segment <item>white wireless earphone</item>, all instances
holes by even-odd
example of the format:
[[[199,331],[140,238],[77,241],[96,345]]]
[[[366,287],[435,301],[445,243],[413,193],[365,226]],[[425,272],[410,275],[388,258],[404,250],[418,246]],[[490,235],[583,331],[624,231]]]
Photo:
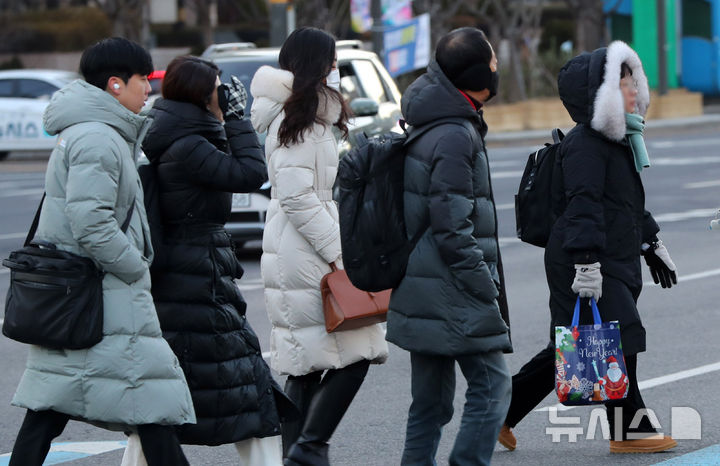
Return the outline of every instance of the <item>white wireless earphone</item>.
[[[113,88],[117,90],[118,88],[119,90],[120,86],[118,83],[114,83],[113,86]]]

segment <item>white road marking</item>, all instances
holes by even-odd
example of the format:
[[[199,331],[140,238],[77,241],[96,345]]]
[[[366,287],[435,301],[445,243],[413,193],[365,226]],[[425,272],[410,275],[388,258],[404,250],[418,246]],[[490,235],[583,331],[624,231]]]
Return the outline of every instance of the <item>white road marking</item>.
[[[649,148],[664,149],[679,147],[711,147],[720,144],[720,138],[700,138],[702,139],[684,140],[662,141],[658,141],[648,142]]]
[[[27,232],[20,232],[16,233],[0,234],[0,240],[23,238],[27,236]]]
[[[521,243],[520,239],[516,237],[500,237],[499,240],[500,245],[508,244]]]
[[[262,289],[264,288],[264,283],[262,278],[251,278],[249,279],[244,278],[235,281],[238,287],[241,291],[252,291]]]
[[[0,193],[0,198],[14,197],[29,196],[41,194],[45,191],[41,188],[39,189],[23,189],[13,190],[6,192]]]
[[[712,180],[710,181],[698,182],[688,183],[683,185],[683,188],[688,189],[699,189],[704,188],[715,187],[720,186],[720,180]]]
[[[682,212],[668,213],[656,215],[652,215],[657,222],[676,222],[690,219],[707,217],[708,221],[715,216],[718,210],[717,208],[706,208],[704,209],[695,209]]]
[[[720,269],[713,269],[707,271],[691,274],[678,276],[678,282],[684,282],[702,279],[714,276],[720,275]],[[652,281],[643,282],[643,286],[661,286],[658,284],[656,284]]]
[[[513,203],[509,203],[505,204],[497,204],[496,206],[496,210],[510,210],[515,208],[515,204]]]
[[[651,161],[651,166],[673,166],[696,165],[703,165],[707,164],[720,163],[720,156],[705,156],[685,157],[680,156],[676,157],[654,157]]]
[[[96,441],[94,442],[60,442],[52,444],[44,464],[58,464],[125,448],[128,441]],[[0,455],[0,465],[4,465],[8,464],[10,453]]]
[[[0,274],[6,274],[10,273],[10,270],[5,268],[1,269],[0,270]]]
[[[718,371],[720,371],[720,362],[709,364],[690,369],[677,372],[639,382],[637,387],[641,390],[655,387],[696,376]],[[536,412],[545,412],[551,409],[556,409],[559,411],[564,411],[572,409],[578,406],[566,406],[559,403],[552,406],[547,406],[533,410]]]
[[[492,161],[491,159],[490,164],[491,169],[502,167],[512,167],[516,166],[521,165],[525,162],[524,161],[518,160],[512,160]]]
[[[491,178],[494,179],[513,178],[517,178],[518,180],[522,177],[523,171],[499,171],[497,172],[491,172]]]

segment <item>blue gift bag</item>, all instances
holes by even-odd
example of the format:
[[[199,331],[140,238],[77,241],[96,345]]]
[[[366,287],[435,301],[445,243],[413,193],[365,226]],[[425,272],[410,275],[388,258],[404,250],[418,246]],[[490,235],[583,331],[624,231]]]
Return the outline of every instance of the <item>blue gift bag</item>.
[[[586,405],[627,398],[629,383],[621,342],[619,323],[615,321],[609,322],[602,322],[595,300],[590,298],[594,325],[579,325],[580,301],[578,296],[575,306],[571,327],[555,326],[556,366],[556,391],[559,401],[565,405]]]

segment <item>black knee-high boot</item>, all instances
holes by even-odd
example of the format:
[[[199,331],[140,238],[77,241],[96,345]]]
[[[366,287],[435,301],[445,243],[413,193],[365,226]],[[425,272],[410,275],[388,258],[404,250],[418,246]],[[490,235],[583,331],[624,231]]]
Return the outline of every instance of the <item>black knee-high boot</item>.
[[[329,446],[328,441],[343,417],[363,382],[369,366],[369,361],[364,360],[341,369],[328,371],[312,401],[300,436],[297,441],[290,449],[284,464],[288,466],[329,466],[328,453]]]
[[[300,414],[299,418],[295,420],[282,422],[281,431],[283,451],[283,458],[287,457],[287,454],[290,448],[297,440],[300,435],[301,431],[306,419],[310,404],[319,387],[322,371],[318,371],[302,376],[289,376],[286,381],[284,392],[295,404]]]

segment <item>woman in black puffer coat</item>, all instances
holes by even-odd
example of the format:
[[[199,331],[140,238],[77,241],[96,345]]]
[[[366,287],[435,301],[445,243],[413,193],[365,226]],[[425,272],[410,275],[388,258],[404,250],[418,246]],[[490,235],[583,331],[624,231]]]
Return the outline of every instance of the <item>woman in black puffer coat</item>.
[[[257,337],[245,318],[246,304],[234,280],[242,277],[243,271],[234,254],[229,236],[223,227],[230,215],[232,193],[254,191],[266,180],[266,168],[262,150],[251,123],[243,117],[245,91],[235,77],[230,85],[220,85],[218,68],[212,63],[193,57],[179,57],[168,66],[163,85],[163,98],[156,101],[150,114],[154,121],[143,143],[143,149],[154,168],[159,191],[162,239],[152,238],[157,250],[152,269],[152,292],[164,336],[179,359],[190,387],[198,424],[180,426],[177,431],[181,443],[208,445],[235,443],[244,461],[240,464],[263,465],[281,465],[280,423],[284,414],[292,414],[293,406],[273,379],[268,366],[263,359]]]
[[[498,441],[508,448],[514,450],[517,443],[511,429],[555,388],[555,355],[554,326],[570,326],[576,298],[595,298],[603,321],[619,321],[628,379],[623,387],[627,392],[627,398],[605,401],[610,428],[610,453],[646,453],[664,451],[678,445],[673,439],[656,433],[647,416],[642,416],[638,425],[629,426],[645,406],[638,387],[636,374],[637,354],[646,350],[645,331],[636,305],[642,288],[641,255],[645,258],[655,281],[669,288],[676,282],[675,266],[657,235],[659,228],[650,213],[645,210],[645,195],[640,173],[649,163],[641,135],[643,119],[649,104],[649,89],[639,56],[626,44],[616,40],[608,46],[573,58],[561,70],[558,79],[559,94],[570,115],[577,124],[562,141],[559,152],[565,200],[561,205],[555,206],[558,219],[553,227],[545,252],[545,267],[550,292],[551,342],[514,376],[512,402]],[[584,300],[580,324],[591,324],[589,307]]]

